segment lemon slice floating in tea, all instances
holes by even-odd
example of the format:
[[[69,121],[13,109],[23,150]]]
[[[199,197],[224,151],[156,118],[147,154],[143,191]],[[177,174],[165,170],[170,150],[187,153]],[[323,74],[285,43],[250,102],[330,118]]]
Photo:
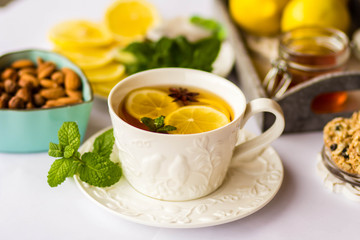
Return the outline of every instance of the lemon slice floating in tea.
[[[143,117],[156,118],[162,115],[165,116],[169,115],[172,112],[179,108],[179,103],[173,102],[173,98],[169,97],[167,93],[159,90],[151,89],[140,89],[134,91],[130,93],[125,103],[125,108],[127,112],[135,118],[140,119]]]
[[[124,65],[116,63],[111,63],[104,66],[98,68],[92,69],[84,69],[84,71],[90,82],[109,82],[122,79],[125,73],[125,69]]]
[[[141,38],[145,35],[148,30],[159,22],[159,15],[155,7],[150,3],[144,0],[117,0],[108,8],[105,14],[105,23],[109,31],[113,33],[116,40],[121,41],[128,39],[132,39]]]
[[[177,130],[168,133],[175,134],[188,134],[199,133],[208,131],[216,129],[225,125],[230,122],[229,118],[223,113],[217,110],[212,107],[206,106],[188,106],[182,107],[173,112],[165,117],[165,124],[173,126],[177,128]]]
[[[58,24],[53,27],[49,32],[49,37],[52,42],[57,45],[63,47],[92,47],[108,45],[113,41],[113,37],[111,33],[103,26],[99,24],[92,22],[84,20],[70,20]]]
[[[217,101],[212,100],[207,98],[203,98],[199,97],[200,98],[196,98],[197,102],[189,102],[189,105],[199,105],[208,106],[212,107],[226,115],[226,116],[229,120],[231,116],[229,111],[226,106],[221,103]]]

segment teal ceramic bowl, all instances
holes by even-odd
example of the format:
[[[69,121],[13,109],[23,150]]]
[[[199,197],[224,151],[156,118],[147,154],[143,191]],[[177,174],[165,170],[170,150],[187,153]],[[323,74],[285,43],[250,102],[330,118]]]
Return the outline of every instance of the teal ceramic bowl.
[[[48,151],[50,142],[58,143],[57,133],[63,122],[68,121],[74,121],[78,124],[82,140],[85,134],[93,102],[93,93],[90,84],[82,71],[73,63],[65,57],[53,52],[41,50],[23,50],[25,51],[14,52],[6,54],[0,57],[0,71],[8,66],[14,61],[20,59],[30,59],[36,62],[37,56],[47,61],[52,61],[56,64],[58,68],[67,67],[73,69],[79,76],[82,82],[83,102],[78,104],[67,106],[58,107],[43,109],[21,110],[0,109],[0,152],[16,153],[41,152]]]

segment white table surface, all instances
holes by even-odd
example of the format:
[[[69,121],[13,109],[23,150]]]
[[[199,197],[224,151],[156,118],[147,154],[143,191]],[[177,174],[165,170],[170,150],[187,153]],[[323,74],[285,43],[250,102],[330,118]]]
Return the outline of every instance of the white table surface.
[[[0,153],[0,240],[15,239],[150,239],[154,240],[173,239],[316,239],[359,239],[358,231],[360,224],[360,204],[349,200],[343,196],[331,192],[324,188],[316,171],[317,155],[322,145],[322,132],[283,135],[271,145],[279,154],[284,165],[285,175],[281,188],[272,201],[259,211],[245,218],[224,225],[195,229],[170,229],[145,226],[124,220],[100,208],[82,194],[71,178],[57,188],[50,188],[46,182],[47,173],[53,160],[47,153],[25,154],[8,154]],[[0,54],[15,50],[30,48],[39,48],[50,49],[51,45],[45,37],[49,28],[59,21],[75,18],[85,18],[99,21],[111,0],[55,0],[15,0],[4,8],[0,8]],[[198,14],[212,17],[216,10],[212,0],[153,0],[163,17],[168,18],[180,15]],[[106,102],[99,99],[95,99],[86,135],[86,139],[96,132],[110,125]],[[249,130],[258,134],[259,130],[253,119],[245,127]]]

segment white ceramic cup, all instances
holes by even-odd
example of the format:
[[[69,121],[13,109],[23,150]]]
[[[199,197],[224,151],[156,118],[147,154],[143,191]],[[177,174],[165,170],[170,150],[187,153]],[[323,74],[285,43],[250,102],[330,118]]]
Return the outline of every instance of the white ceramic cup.
[[[243,94],[239,88],[228,80],[213,74],[197,70],[177,68],[162,68],[142,72],[132,75],[121,81],[111,90],[108,99],[108,103],[116,144],[119,149],[119,156],[124,174],[129,183],[138,191],[146,195],[157,199],[173,201],[181,201],[199,198],[209,194],[218,188],[222,183],[230,166],[240,161],[253,159],[259,152],[280,136],[284,128],[284,117],[280,107],[274,100],[263,98],[254,100],[247,103]],[[145,87],[160,86],[158,85],[177,86],[200,88],[215,93],[226,101],[233,110],[234,118],[231,122],[220,128],[203,133],[179,135],[173,134],[161,134],[142,130],[132,126],[124,121],[117,115],[119,106],[126,94],[135,89]],[[236,146],[239,135],[244,133],[240,130],[249,118],[258,112],[269,112],[275,114],[275,120],[272,126],[262,134],[241,144]]]

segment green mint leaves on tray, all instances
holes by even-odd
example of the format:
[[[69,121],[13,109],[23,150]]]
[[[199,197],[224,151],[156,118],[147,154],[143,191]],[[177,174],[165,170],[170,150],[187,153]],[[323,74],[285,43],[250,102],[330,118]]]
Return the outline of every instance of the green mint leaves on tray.
[[[193,16],[190,18],[190,22],[198,26],[208,30],[212,32],[214,36],[215,36],[220,40],[222,41],[226,39],[227,35],[225,27],[217,21],[213,19],[208,19],[198,16]]]
[[[134,61],[127,62],[123,62],[126,68],[127,74],[131,74],[149,69],[168,67],[180,67],[197,69],[212,72],[212,64],[215,60],[220,49],[221,41],[214,37],[205,38],[193,43],[189,42],[185,37],[181,36],[172,39],[167,37],[163,37],[159,40],[155,42],[149,40],[142,42],[136,42],[132,43],[120,51],[119,55],[124,54],[121,52],[132,53]]]
[[[212,64],[217,57],[220,50],[222,41],[226,38],[226,33],[224,27],[215,20],[202,18],[198,16],[191,17],[189,22],[210,31],[210,36],[199,40],[195,42],[190,42],[183,36],[178,36],[174,38],[163,37],[157,41],[146,40],[142,42],[133,42],[124,48],[118,50],[117,59],[125,65],[127,74],[131,74],[149,69],[168,67],[179,67],[197,69],[210,72],[213,70]]]
[[[149,129],[150,131],[160,133],[168,133],[169,131],[173,131],[177,129],[176,127],[169,125],[165,125],[164,121],[165,117],[166,116],[160,116],[160,117],[153,119],[146,117],[141,118],[141,122],[146,125]]]
[[[93,144],[93,151],[84,153],[82,155],[77,151],[80,146],[80,135],[78,127],[75,122],[64,122],[58,133],[59,144],[51,143],[50,141],[48,155],[57,158],[52,165],[48,173],[48,184],[52,187],[56,187],[66,180],[67,177],[71,177],[78,173],[81,180],[91,185],[99,187],[108,187],[118,182],[122,174],[120,166],[110,160],[110,155],[112,151],[114,143],[113,129],[107,130],[96,138]]]

